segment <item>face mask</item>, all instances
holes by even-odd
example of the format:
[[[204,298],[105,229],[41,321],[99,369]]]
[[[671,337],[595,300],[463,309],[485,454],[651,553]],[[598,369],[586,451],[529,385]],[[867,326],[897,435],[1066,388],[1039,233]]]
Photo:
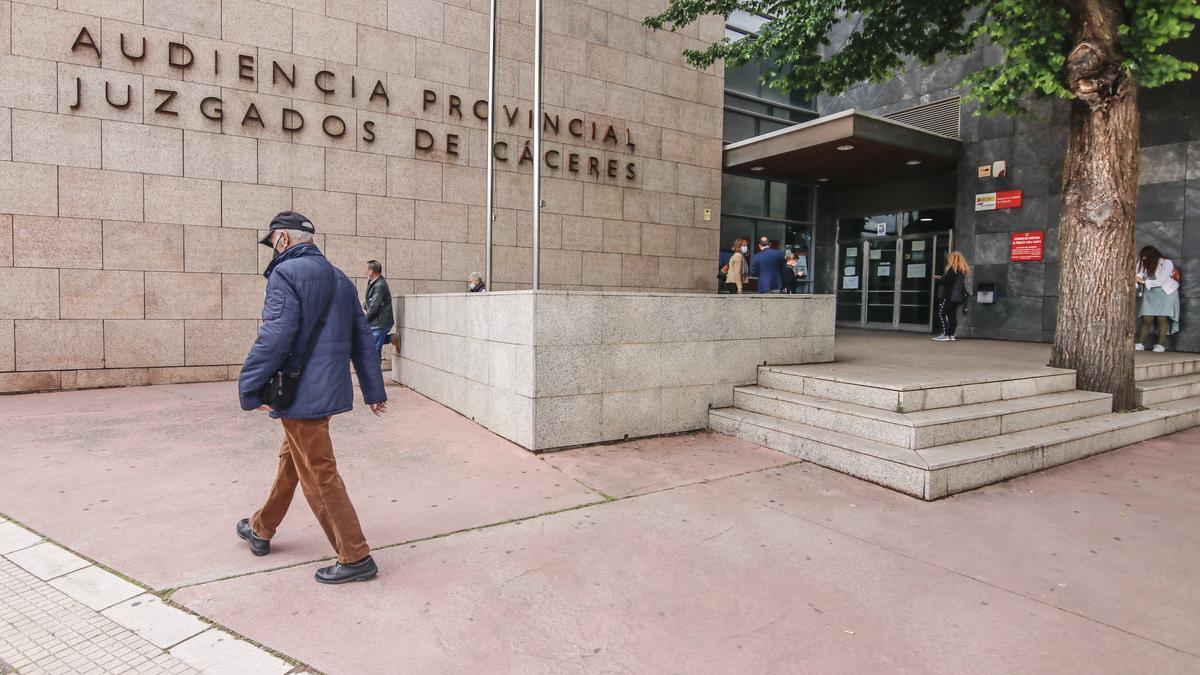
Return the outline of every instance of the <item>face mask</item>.
[[[748,248],[747,246],[743,246],[740,248],[740,252],[744,254],[747,253],[748,253]]]

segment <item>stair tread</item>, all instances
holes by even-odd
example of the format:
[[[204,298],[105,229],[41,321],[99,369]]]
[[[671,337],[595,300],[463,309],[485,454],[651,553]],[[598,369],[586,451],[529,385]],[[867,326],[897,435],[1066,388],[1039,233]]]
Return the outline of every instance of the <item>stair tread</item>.
[[[774,430],[807,438],[841,448],[922,469],[928,469],[927,464],[916,451],[884,443],[810,425],[785,420],[771,416],[735,408],[710,409],[710,415],[718,415],[752,423]]]
[[[1050,378],[1073,374],[1072,370],[1038,366],[1013,371],[1002,377],[990,376],[954,376],[949,373],[930,373],[928,381],[912,383],[910,377],[902,378],[907,381],[886,382],[878,365],[873,366],[871,373],[856,372],[852,369],[838,368],[844,364],[829,364],[818,364],[763,366],[759,369],[780,374],[891,391],[904,392],[957,387],[1041,378]]]
[[[1194,373],[1192,374],[1138,381],[1135,388],[1139,391],[1148,391],[1161,389],[1188,384],[1200,383],[1200,373]]]
[[[733,408],[714,409],[709,414],[721,415],[882,459],[926,470],[933,470],[995,458],[1023,451],[1072,441],[1152,422],[1186,412],[1200,410],[1200,397],[1192,397],[1129,413],[1110,413],[1068,422],[1057,423],[1022,431],[917,450],[911,450],[834,431]]]
[[[907,412],[890,411],[854,403],[816,397],[755,385],[742,387],[736,387],[736,391],[849,414],[903,426],[917,428],[972,420],[1000,415],[1010,415],[1060,406],[1092,402],[1109,398],[1108,394],[1076,390],[1009,399],[1003,399],[972,404]]]

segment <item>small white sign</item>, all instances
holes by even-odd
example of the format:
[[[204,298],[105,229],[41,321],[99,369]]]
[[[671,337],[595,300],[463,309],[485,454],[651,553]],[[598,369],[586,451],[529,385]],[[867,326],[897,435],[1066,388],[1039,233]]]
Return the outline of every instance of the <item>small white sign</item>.
[[[846,251],[846,258],[858,258],[858,248],[847,248]]]
[[[887,223],[885,222],[875,223],[876,229],[876,236],[885,236],[887,233]]]
[[[908,264],[906,271],[906,277],[910,279],[922,279],[926,278],[926,272],[927,268],[925,264],[921,263],[922,264]]]
[[[844,269],[844,276],[849,277],[857,276],[857,271],[856,267],[851,266]]]
[[[994,191],[993,193],[987,193],[977,194],[975,200],[975,211],[985,211],[996,210],[996,199],[997,195]]]
[[[926,241],[922,240],[912,241],[912,251],[924,251],[926,247]]]
[[[843,289],[848,290],[855,290],[859,289],[859,278],[856,276],[846,276],[843,280]]]
[[[991,167],[991,171],[992,177],[1006,177],[1006,162],[1003,160],[996,160]]]
[[[882,249],[875,249],[871,250],[869,256],[871,260],[880,260],[882,256]]]
[[[877,277],[891,277],[891,263],[882,264],[877,267]]]

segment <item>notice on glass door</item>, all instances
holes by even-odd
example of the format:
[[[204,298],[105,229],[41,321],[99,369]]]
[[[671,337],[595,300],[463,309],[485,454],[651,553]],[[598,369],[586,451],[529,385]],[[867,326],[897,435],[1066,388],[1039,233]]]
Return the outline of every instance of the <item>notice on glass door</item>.
[[[925,279],[927,272],[926,264],[922,263],[920,264],[909,264],[906,269],[906,278],[911,279]]]
[[[859,278],[856,276],[847,276],[843,278],[843,289],[848,290],[855,290],[859,289]]]
[[[917,240],[912,242],[912,251],[924,251],[926,247],[926,241],[922,240]]]
[[[882,264],[877,267],[877,277],[891,277],[891,264]]]

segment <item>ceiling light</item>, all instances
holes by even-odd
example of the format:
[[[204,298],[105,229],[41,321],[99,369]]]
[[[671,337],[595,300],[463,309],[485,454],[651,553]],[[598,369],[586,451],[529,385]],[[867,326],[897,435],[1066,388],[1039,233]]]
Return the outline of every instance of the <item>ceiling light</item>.
[[[818,181],[824,183],[824,182],[828,182],[830,179],[826,177],[821,177],[817,179]]]
[[[909,166],[916,166],[921,164],[923,160],[919,160],[913,159],[914,160],[909,160],[905,163]]]
[[[918,220],[921,222],[929,222],[933,221],[933,217],[923,217]]]
[[[835,148],[839,151],[848,151],[854,149],[854,146],[850,144],[843,144],[845,145],[840,145]]]
[[[762,171],[766,168],[762,166],[755,166],[750,168],[751,171],[756,172],[760,172]]]

